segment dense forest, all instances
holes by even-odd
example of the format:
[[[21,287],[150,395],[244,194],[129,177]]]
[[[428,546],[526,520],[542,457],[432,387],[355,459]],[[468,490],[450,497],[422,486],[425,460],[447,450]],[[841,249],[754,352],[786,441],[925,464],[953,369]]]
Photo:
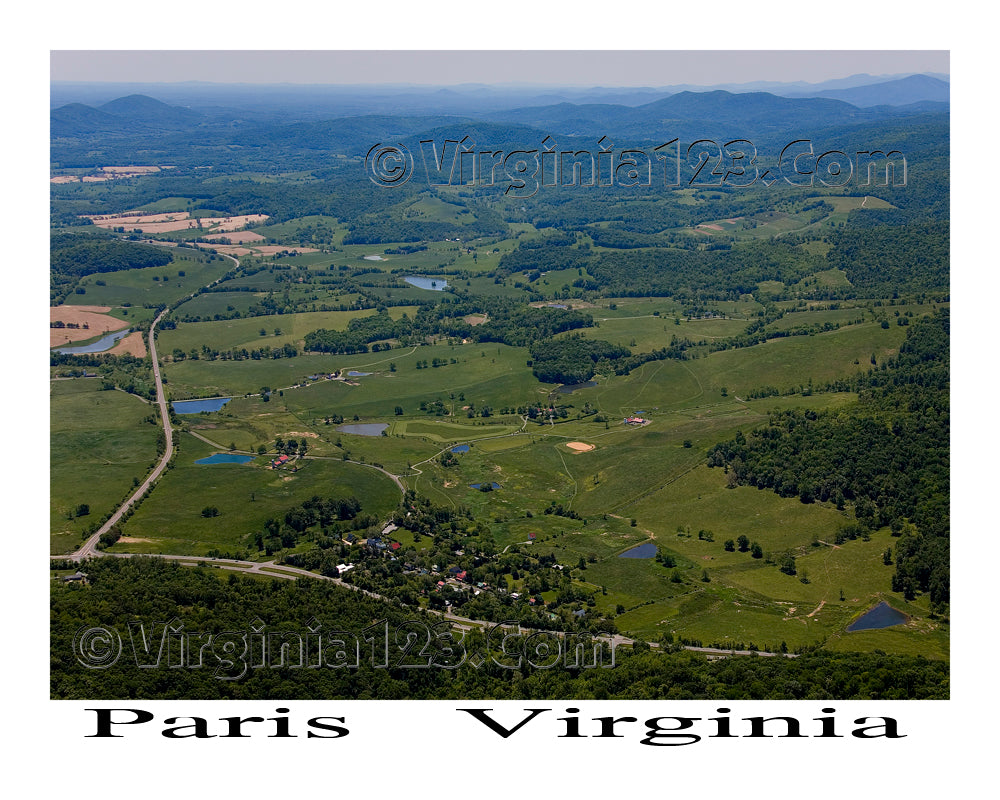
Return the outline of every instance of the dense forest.
[[[85,562],[88,585],[52,584],[51,697],[58,699],[373,699],[486,698],[509,699],[947,699],[949,692],[947,662],[878,653],[807,652],[796,658],[737,657],[714,661],[672,646],[617,648],[614,667],[534,669],[526,664],[510,670],[489,661],[480,667],[413,669],[404,666],[421,662],[390,638],[389,653],[376,652],[377,662],[387,655],[389,668],[372,667],[371,654],[384,619],[392,632],[414,622],[429,624],[440,619],[411,609],[404,609],[319,580],[257,580],[204,567],[191,568],[153,558],[102,559]],[[138,663],[155,663],[164,624],[175,618],[191,635],[247,631],[255,620],[263,620],[270,632],[307,634],[306,624],[323,632],[347,631],[362,640],[359,667],[315,669],[296,668],[291,658],[283,667],[274,655],[266,668],[247,668],[243,676],[237,653],[230,666],[206,652],[204,668],[168,668],[166,648],[160,668],[138,668],[132,648],[129,625],[141,622],[151,642],[149,654],[139,648]],[[81,629],[110,626],[116,630],[124,645],[118,662],[106,669],[89,669],[77,659],[74,642]],[[443,648],[453,643],[443,639],[433,643],[435,663],[449,664]],[[484,639],[471,634],[463,644],[469,653],[484,645]]]
[[[56,273],[78,277],[91,274],[162,266],[173,262],[173,256],[167,248],[117,240],[109,236],[91,235],[58,234],[51,237],[51,269]]]
[[[841,508],[851,501],[858,524],[870,530],[888,526],[899,539],[895,547],[894,591],[901,591],[911,600],[917,590],[930,593],[932,607],[943,612],[949,601],[949,315],[946,308],[912,325],[898,355],[877,369],[839,387],[860,392],[859,403],[846,409],[828,412],[794,409],[773,413],[766,427],[715,446],[709,452],[709,465],[732,471],[732,483],[772,490],[785,497],[798,496],[803,503],[830,502]]]

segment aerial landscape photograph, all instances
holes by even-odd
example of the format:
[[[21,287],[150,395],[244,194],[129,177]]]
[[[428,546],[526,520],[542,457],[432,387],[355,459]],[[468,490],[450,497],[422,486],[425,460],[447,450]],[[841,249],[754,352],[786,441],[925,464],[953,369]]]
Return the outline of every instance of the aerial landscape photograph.
[[[256,700],[407,700],[744,700],[946,700],[951,697],[950,396],[951,101],[949,51],[249,51],[51,51],[49,95],[49,697],[53,700]]]

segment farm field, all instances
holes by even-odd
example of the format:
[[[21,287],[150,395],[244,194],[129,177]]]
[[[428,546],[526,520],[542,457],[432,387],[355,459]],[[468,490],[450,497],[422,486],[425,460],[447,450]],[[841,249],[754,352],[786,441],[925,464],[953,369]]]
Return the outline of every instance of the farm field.
[[[174,329],[161,333],[158,339],[166,354],[177,348],[185,352],[206,345],[219,350],[243,347],[256,348],[266,345],[273,348],[301,342],[306,333],[323,328],[343,331],[351,320],[372,315],[374,308],[356,311],[346,311],[310,312],[207,322],[181,323]],[[405,306],[395,306],[388,312],[393,319],[398,319],[404,314],[414,315],[417,307]]]
[[[53,553],[64,553],[76,548],[85,532],[112,510],[132,488],[134,479],[142,479],[156,460],[156,439],[160,432],[154,407],[121,391],[104,391],[99,378],[73,380],[55,380],[50,383],[50,545]],[[82,516],[77,513],[80,504],[88,506],[88,512]]]
[[[399,503],[399,490],[388,477],[372,469],[335,460],[308,459],[294,472],[270,469],[266,456],[251,465],[222,464],[198,465],[193,462],[211,455],[215,449],[191,436],[183,436],[179,445],[176,465],[158,488],[126,524],[124,533],[130,541],[115,545],[111,552],[158,552],[174,554],[205,555],[211,550],[230,553],[247,548],[246,535],[263,527],[266,520],[315,495],[340,498],[359,497],[365,513],[385,514]],[[217,507],[219,516],[205,519],[200,512],[207,506]]]

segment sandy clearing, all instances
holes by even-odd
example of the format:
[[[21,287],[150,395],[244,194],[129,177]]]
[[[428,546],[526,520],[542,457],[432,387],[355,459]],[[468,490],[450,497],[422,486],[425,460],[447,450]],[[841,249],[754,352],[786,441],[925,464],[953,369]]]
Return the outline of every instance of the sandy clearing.
[[[141,331],[135,331],[122,339],[112,348],[107,353],[115,355],[119,355],[127,353],[139,357],[144,357],[146,354],[146,348]]]
[[[137,537],[121,536],[118,541],[122,543],[151,543],[155,541],[155,540],[147,538]]]
[[[702,223],[704,224],[699,224],[698,228],[705,228],[718,231],[722,231],[724,229],[720,225],[714,224],[708,224]]]
[[[232,233],[216,233],[207,235],[203,238],[210,240],[217,240],[226,239],[231,244],[235,244],[258,241],[264,241],[266,237],[262,236],[261,234],[250,231],[243,231]]]
[[[104,314],[89,310],[84,310],[89,308],[109,310],[105,307],[81,307],[62,305],[50,308],[50,322],[74,323],[82,326],[86,324],[88,328],[50,328],[50,347],[56,346],[92,338],[106,332],[116,331],[129,327],[129,323]]]
[[[285,436],[294,436],[307,437],[316,439],[320,438],[318,434],[311,432],[305,432],[294,431],[283,434]]]
[[[474,314],[472,315],[467,315],[464,319],[467,323],[473,326],[481,325],[488,321],[488,316],[484,314]]]
[[[586,452],[595,449],[595,445],[575,441],[566,443],[567,447],[577,452]]]

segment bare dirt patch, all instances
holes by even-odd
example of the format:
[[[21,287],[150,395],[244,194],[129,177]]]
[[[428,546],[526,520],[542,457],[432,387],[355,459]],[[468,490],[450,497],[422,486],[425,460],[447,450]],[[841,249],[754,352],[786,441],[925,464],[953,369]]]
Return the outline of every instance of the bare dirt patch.
[[[106,332],[118,331],[129,326],[127,322],[104,314],[110,308],[103,306],[61,306],[50,307],[50,324],[58,321],[81,326],[74,328],[50,328],[50,347],[56,346],[92,338]]]
[[[595,445],[575,441],[566,443],[567,447],[576,452],[587,452],[595,449]]]
[[[146,355],[146,348],[141,331],[136,331],[122,339],[112,348],[107,352],[113,355],[130,354],[141,358]]]
[[[473,326],[481,325],[488,321],[488,316],[484,314],[474,314],[472,315],[467,315],[464,319],[467,323]]]
[[[721,231],[724,229],[720,225],[714,224],[703,223],[698,225],[699,228],[706,228],[712,230]]]
[[[243,243],[247,242],[264,241],[266,237],[258,233],[250,231],[243,231],[232,233],[218,233],[206,235],[204,238],[210,240],[226,240],[226,243],[233,244]]]
[[[294,431],[283,434],[285,436],[293,436],[306,437],[318,439],[319,435],[315,433],[311,432],[303,432]]]
[[[151,543],[155,541],[155,540],[147,538],[137,537],[121,536],[118,541],[122,543]]]

